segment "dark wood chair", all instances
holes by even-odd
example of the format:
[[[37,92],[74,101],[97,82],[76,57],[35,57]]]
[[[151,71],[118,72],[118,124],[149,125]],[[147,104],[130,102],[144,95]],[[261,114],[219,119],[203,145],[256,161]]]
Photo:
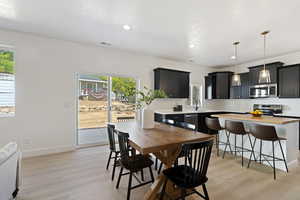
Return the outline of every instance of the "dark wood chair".
[[[166,181],[164,183],[161,195],[160,196],[160,200],[164,198],[166,186],[169,180],[182,190],[181,195],[179,199],[185,199],[186,196],[193,194],[197,194],[204,199],[209,200],[209,196],[207,190],[206,185],[205,185],[208,180],[207,175],[207,171],[210,159],[213,143],[213,139],[209,141],[201,142],[194,143],[184,144],[182,148],[184,153],[185,153],[184,158],[184,164],[175,166],[171,168],[164,170],[163,173],[166,177]],[[194,188],[199,187],[197,186],[202,186],[204,195],[195,190]],[[188,161],[192,156],[193,162]],[[192,192],[187,193],[188,190]]]
[[[107,130],[109,142],[110,153],[109,156],[107,163],[106,170],[110,169],[109,168],[110,163],[111,159],[114,159],[113,164],[112,180],[114,180],[115,172],[116,167],[119,165],[118,161],[119,153],[120,153],[116,146],[115,136],[114,129],[115,131],[115,126],[111,124],[108,124],[107,126]]]
[[[225,123],[225,128],[228,133],[228,136],[229,138],[232,133],[234,136],[234,154],[236,157],[237,153],[241,153],[242,162],[242,166],[244,166],[244,152],[251,152],[253,151],[253,147],[251,139],[249,133],[245,130],[244,125],[242,122],[226,120]],[[248,137],[250,144],[251,149],[248,149],[244,148],[244,136],[248,136]],[[241,136],[242,140],[242,142],[241,146],[237,146],[236,142],[237,138],[237,136]],[[225,150],[223,154],[223,158],[224,158],[226,150],[227,145],[231,145],[226,143]]]
[[[119,174],[118,181],[116,187],[118,190],[120,182],[122,176],[130,174],[129,175],[129,179],[127,196],[127,200],[131,199],[130,198],[131,190],[145,185],[154,182],[154,178],[151,166],[153,165],[153,161],[147,156],[139,154],[132,154],[128,143],[129,134],[117,131],[118,138],[120,151],[120,158],[119,162],[121,166],[121,168]],[[144,182],[139,181],[139,179],[133,174],[141,171],[142,172],[144,168],[148,168],[150,173],[151,179],[150,181]],[[140,184],[133,186],[132,185],[132,177],[134,176]],[[123,173],[124,168],[130,172],[127,173]]]
[[[283,161],[285,165],[287,173],[288,169],[286,161],[281,142],[282,140],[286,140],[286,138],[278,137],[276,130],[274,126],[261,125],[257,124],[254,124],[250,126],[250,133],[255,137],[252,150],[248,164],[248,168],[249,167],[252,160],[251,161],[253,155],[255,155],[254,151],[255,143],[256,145],[256,140],[259,139],[260,141],[260,147],[259,160],[261,164],[262,162],[263,161],[267,161],[273,169],[273,171],[274,181],[276,178],[276,168],[275,161]],[[262,152],[263,141],[270,142],[272,142],[272,156],[264,154]],[[282,155],[282,158],[275,157],[275,150],[274,143],[278,141]],[[268,162],[272,161],[274,165],[272,165]],[[264,159],[261,159],[263,155]],[[254,157],[255,161],[257,160]],[[271,159],[271,160],[268,159],[272,158]]]

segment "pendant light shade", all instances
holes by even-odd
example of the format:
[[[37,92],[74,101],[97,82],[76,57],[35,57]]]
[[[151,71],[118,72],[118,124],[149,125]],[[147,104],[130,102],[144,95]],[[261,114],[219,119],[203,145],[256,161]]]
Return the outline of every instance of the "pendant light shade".
[[[241,80],[240,75],[235,73],[232,77],[231,81],[231,85],[234,86],[240,86],[241,84]],[[234,54],[231,58],[235,60],[237,60],[237,45],[241,44],[239,43],[241,42],[235,42],[233,43],[234,47]]]
[[[232,81],[231,85],[234,86],[240,86],[241,85],[241,81],[240,76],[239,74],[234,74],[232,77]]]
[[[260,84],[266,83],[268,83],[266,84],[271,83],[270,71],[267,68],[266,70],[266,65],[265,61],[266,57],[266,35],[271,31],[265,31],[260,34],[263,36],[264,40],[264,66],[263,71],[262,69],[259,73],[259,80],[258,80]]]
[[[268,69],[264,69],[260,71],[259,74],[259,81],[260,85],[262,83],[271,83],[270,72]]]

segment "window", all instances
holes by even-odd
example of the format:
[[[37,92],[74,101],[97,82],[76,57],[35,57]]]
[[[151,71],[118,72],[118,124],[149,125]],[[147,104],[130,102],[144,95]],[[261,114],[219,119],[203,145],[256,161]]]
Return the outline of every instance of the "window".
[[[13,116],[14,116],[15,112],[15,73],[14,64],[15,66],[14,57],[14,53],[12,50],[0,47],[0,117]]]

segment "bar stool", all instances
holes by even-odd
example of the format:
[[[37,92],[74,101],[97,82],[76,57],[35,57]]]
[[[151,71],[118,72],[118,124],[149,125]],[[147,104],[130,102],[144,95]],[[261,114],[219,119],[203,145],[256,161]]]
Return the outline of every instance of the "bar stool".
[[[252,155],[254,155],[254,148],[256,143],[256,139],[260,139],[260,149],[259,160],[261,164],[262,162],[263,161],[267,161],[273,168],[274,180],[276,179],[276,170],[275,161],[283,161],[285,165],[287,173],[288,169],[286,161],[281,142],[281,140],[286,140],[286,138],[278,137],[275,127],[273,126],[261,125],[255,124],[251,126],[250,127],[250,131],[251,133],[255,138],[253,145],[252,152],[248,163],[248,167],[250,166]],[[267,141],[272,142],[272,156],[268,155],[262,153],[262,149],[263,141]],[[282,155],[282,158],[275,157],[275,152],[274,143],[278,141]],[[269,161],[273,161],[273,166],[269,163]],[[267,158],[272,158],[272,160],[265,159]],[[262,160],[262,155],[264,158],[264,160]]]
[[[242,159],[242,166],[244,166],[244,152],[253,152],[253,148],[251,139],[249,133],[245,130],[244,126],[245,125],[241,122],[226,120],[225,123],[225,128],[228,133],[228,139],[230,136],[230,134],[234,134],[235,139],[234,148],[234,153],[236,157],[238,151],[238,153],[241,153]],[[252,150],[246,149],[244,147],[244,136],[247,135],[250,143],[251,149]],[[237,135],[241,136],[242,140],[242,146],[240,147],[236,145]],[[226,144],[224,153],[223,154],[223,159],[225,155],[226,148],[228,144]],[[230,146],[230,143],[229,144]]]
[[[223,130],[226,130],[222,127],[221,126],[219,122],[219,119],[217,118],[210,117],[206,117],[205,120],[206,125],[208,128],[208,134],[215,134],[216,136],[216,144],[217,152],[217,156],[219,156],[219,147],[220,143],[219,138],[219,132]],[[229,139],[226,132],[225,131],[227,138],[227,142],[229,142]],[[230,149],[232,153],[231,146],[230,148]]]

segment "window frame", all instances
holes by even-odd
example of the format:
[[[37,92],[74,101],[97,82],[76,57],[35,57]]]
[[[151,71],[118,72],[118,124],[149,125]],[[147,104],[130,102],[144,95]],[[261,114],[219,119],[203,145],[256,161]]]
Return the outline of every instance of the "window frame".
[[[12,118],[16,117],[16,51],[14,47],[15,46],[0,44],[0,50],[11,51],[13,54],[13,58],[14,64],[13,68],[14,74],[14,88],[13,86],[14,92],[14,112],[12,113],[1,113],[0,111],[0,118]]]

